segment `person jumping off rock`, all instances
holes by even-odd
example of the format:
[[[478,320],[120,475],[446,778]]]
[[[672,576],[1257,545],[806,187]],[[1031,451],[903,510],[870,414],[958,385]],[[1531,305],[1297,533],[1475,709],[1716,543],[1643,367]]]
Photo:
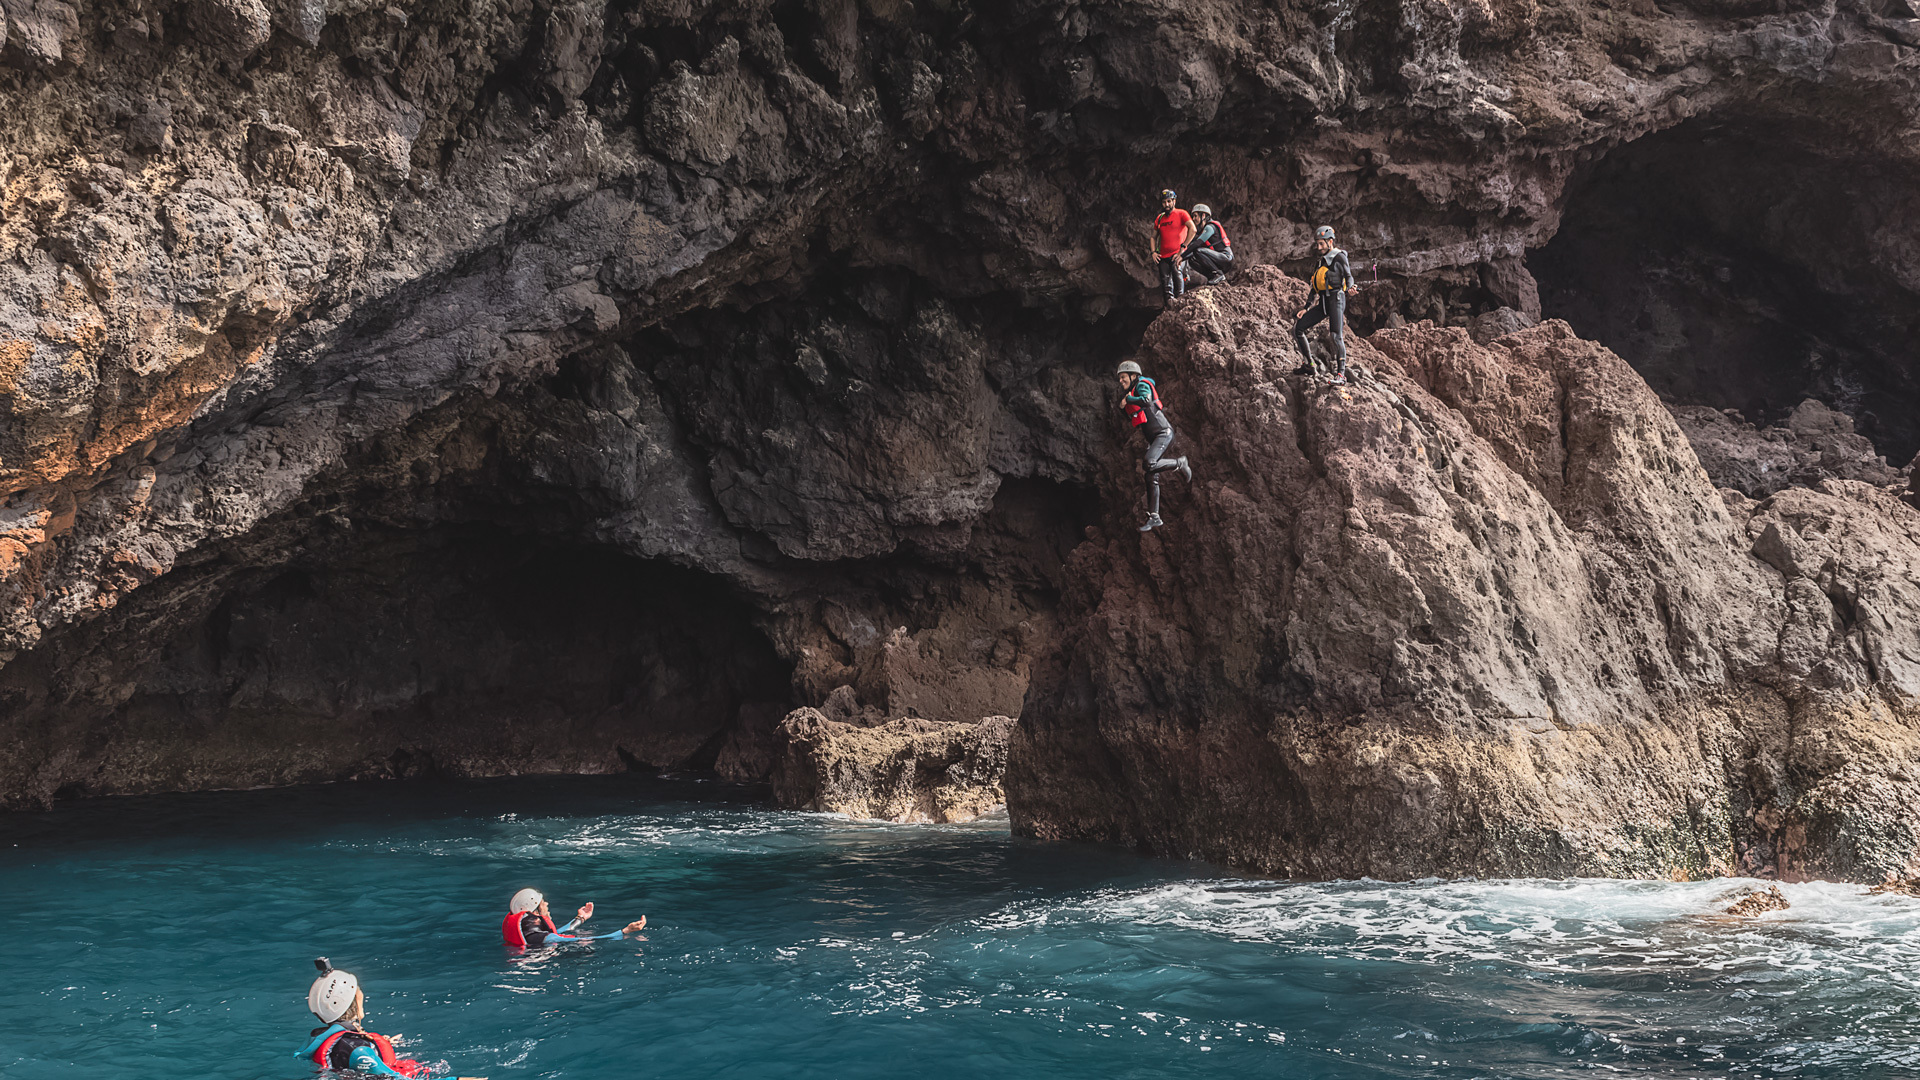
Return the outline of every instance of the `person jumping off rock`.
[[[1174,298],[1184,294],[1185,284],[1182,266],[1184,251],[1194,235],[1194,226],[1190,215],[1176,206],[1177,194],[1172,188],[1161,191],[1162,213],[1153,220],[1156,238],[1153,256],[1167,301],[1171,303]]]
[[[1218,285],[1224,283],[1227,266],[1234,260],[1231,243],[1219,221],[1211,220],[1212,212],[1207,204],[1196,204],[1191,212],[1196,224],[1196,232],[1186,249],[1186,257],[1191,267],[1202,275],[1206,285]]]
[[[1346,252],[1334,246],[1335,234],[1331,227],[1323,225],[1316,230],[1315,247],[1320,262],[1311,279],[1312,297],[1308,306],[1299,312],[1293,331],[1293,337],[1302,355],[1305,370],[1312,370],[1313,362],[1306,331],[1323,320],[1328,321],[1334,364],[1333,383],[1345,383],[1347,358],[1344,334],[1346,300],[1349,292],[1356,291]]]
[[[1174,430],[1165,415],[1154,382],[1144,375],[1139,365],[1131,360],[1118,365],[1117,373],[1123,393],[1121,404],[1133,427],[1144,428],[1149,441],[1143,457],[1150,494],[1150,513],[1139,531],[1145,532],[1164,524],[1158,512],[1160,497],[1158,473],[1176,468],[1189,483],[1193,475],[1186,456],[1168,459],[1163,456],[1174,438]]]

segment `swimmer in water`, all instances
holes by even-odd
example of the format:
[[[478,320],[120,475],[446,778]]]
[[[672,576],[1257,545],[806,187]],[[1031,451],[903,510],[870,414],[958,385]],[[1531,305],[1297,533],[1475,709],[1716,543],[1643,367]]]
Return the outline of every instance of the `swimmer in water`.
[[[313,961],[321,973],[310,988],[307,1005],[324,1026],[313,1030],[310,1042],[295,1054],[326,1070],[350,1070],[371,1076],[426,1077],[428,1066],[413,1059],[397,1057],[391,1038],[364,1029],[364,997],[355,975],[334,969],[326,957]],[[462,1077],[457,1080],[487,1080],[483,1077]]]
[[[594,906],[590,901],[577,910],[575,919],[564,925],[556,927],[550,915],[548,904],[542,893],[532,888],[522,888],[511,897],[508,913],[502,924],[503,939],[507,945],[515,947],[534,947],[555,944],[617,939],[644,929],[647,921],[644,916],[617,931],[595,936],[586,936],[570,933],[593,915]]]

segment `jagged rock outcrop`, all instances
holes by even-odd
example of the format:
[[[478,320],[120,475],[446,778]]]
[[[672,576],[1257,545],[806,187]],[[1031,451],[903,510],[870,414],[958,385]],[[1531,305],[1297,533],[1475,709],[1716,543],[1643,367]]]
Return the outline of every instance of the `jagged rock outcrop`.
[[[1281,315],[1300,306],[1304,286],[1257,267],[1233,287],[1207,291],[1154,323],[1138,356],[1166,393],[1199,478],[1169,499],[1167,527],[1139,537],[1118,514],[1071,562],[1061,651],[1035,680],[1010,759],[1007,794],[1016,829],[1036,835],[1106,839],[1290,875],[1407,877],[1435,873],[1832,875],[1877,881],[1914,863],[1920,816],[1914,814],[1920,662],[1920,515],[1885,490],[1833,479],[1756,502],[1717,491],[1667,410],[1626,364],[1553,320],[1480,346],[1463,330],[1420,325],[1377,333],[1354,351],[1372,377],[1340,390],[1294,377]],[[1121,508],[1140,490],[1133,460],[1114,453],[1104,485]]]
[[[1782,893],[1777,885],[1769,885],[1762,889],[1753,889],[1725,909],[1725,914],[1741,917],[1753,917],[1769,912],[1789,909],[1791,905]]]
[[[1810,398],[1797,406],[1784,423],[1761,429],[1723,411],[1702,406],[1684,406],[1671,409],[1709,476],[1721,487],[1733,488],[1752,498],[1762,498],[1792,486],[1813,486],[1826,479],[1856,480],[1878,486],[1903,484],[1906,478],[1891,466],[1868,439],[1856,433],[1852,419]]]
[[[899,822],[955,823],[969,821],[1003,804],[1008,740],[1016,721],[1006,716],[987,717],[976,723],[940,722],[905,717],[869,726],[832,719],[817,709],[803,708],[788,715],[775,731],[776,756],[770,773],[775,795],[784,806]]]
[[[1680,402],[1741,408],[1762,423],[1811,394],[1846,411],[1897,461],[1919,439],[1908,355],[1916,291],[1914,14],[1901,6],[1600,5],[1584,0],[1366,6],[846,0],[412,2],[37,0],[6,4],[0,74],[0,708],[0,805],[45,806],[54,796],[442,771],[775,766],[764,737],[786,711],[850,693],[864,713],[963,722],[1019,711],[1038,748],[1084,713],[1058,681],[1029,690],[1062,637],[1084,656],[1095,555],[1070,552],[1115,486],[1107,375],[1154,315],[1143,237],[1151,193],[1169,182],[1223,212],[1244,266],[1300,259],[1313,224],[1337,222],[1368,282],[1354,319],[1389,329],[1378,346],[1481,369],[1500,341],[1563,341],[1558,323],[1521,331],[1571,296],[1593,296],[1592,324]],[[1544,645],[1466,595],[1456,615],[1484,669],[1453,687],[1417,630],[1391,677],[1353,673],[1367,618],[1332,603],[1277,637],[1242,576],[1214,568],[1151,632],[1177,644],[1212,602],[1244,634],[1204,631],[1196,654],[1100,690],[1121,703],[1141,679],[1186,702],[1311,701],[1328,717],[1380,698],[1455,717],[1530,716],[1636,678],[1607,718],[1725,693],[1710,724],[1767,725],[1800,690],[1751,673],[1799,668],[1828,695],[1896,685],[1899,650],[1835,594],[1895,619],[1898,563],[1803,563],[1793,553],[1895,532],[1873,495],[1834,480],[1742,510],[1796,574],[1789,664],[1714,639],[1784,571],[1670,542],[1672,567],[1636,547],[1709,513],[1669,490],[1671,422],[1629,414],[1657,443],[1646,478],[1615,469],[1608,496],[1645,513],[1611,558],[1652,600],[1626,610],[1561,596],[1534,613],[1596,619],[1610,676],[1582,675],[1559,642],[1552,690],[1520,673]],[[1107,759],[1058,757],[1048,826],[1278,866],[1270,805],[1186,797],[1266,760],[1260,741],[1064,803]],[[1878,765],[1843,784],[1799,725],[1780,782],[1752,810],[1787,862],[1872,836],[1862,867],[1895,862],[1896,825],[1851,817]],[[1216,522],[1252,573],[1294,580],[1264,529],[1327,552],[1366,511],[1303,517],[1252,503]],[[1551,393],[1459,412],[1506,434],[1482,457],[1560,461],[1536,436],[1567,427]],[[1614,837],[1699,786],[1668,775],[1628,780],[1593,833]],[[1581,534],[1510,480],[1475,506],[1527,505],[1530,534],[1572,575]],[[1739,380],[1747,322],[1787,319],[1805,300],[1822,333],[1787,335]],[[1491,867],[1526,845],[1459,827],[1434,860]],[[1311,468],[1369,469],[1365,427],[1324,431]],[[1673,213],[1668,247],[1621,248],[1609,223],[1646,212]],[[1412,838],[1360,815],[1347,825],[1380,867]],[[1637,873],[1675,860],[1626,855],[1513,861]],[[1886,703],[1857,737],[1897,744],[1902,714]],[[1358,596],[1418,616],[1386,575]],[[1299,756],[1276,760],[1311,783],[1340,783]],[[1639,761],[1639,749],[1599,739],[1586,752]],[[1209,446],[1257,464],[1290,450]],[[1757,160],[1782,163],[1766,183],[1738,183]],[[1837,532],[1789,516],[1844,510]],[[1757,400],[1712,401],[1709,389],[1739,384]],[[1554,344],[1583,364],[1597,346]]]

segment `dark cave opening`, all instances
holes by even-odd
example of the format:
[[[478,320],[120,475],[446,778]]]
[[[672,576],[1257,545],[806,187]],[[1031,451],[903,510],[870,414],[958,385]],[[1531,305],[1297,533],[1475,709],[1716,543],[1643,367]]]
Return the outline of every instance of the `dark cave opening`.
[[[756,722],[787,709],[792,671],[757,624],[758,612],[718,577],[600,547],[535,542],[493,527],[452,526],[421,530],[323,524],[290,565],[238,573],[197,606],[191,591],[151,614],[175,627],[156,649],[120,649],[110,632],[87,653],[107,666],[89,673],[95,689],[118,684],[117,703],[95,732],[109,733],[112,745],[89,777],[66,782],[65,794],[184,789],[442,773],[459,776],[709,768],[743,715]],[[70,723],[84,723],[87,710],[71,699],[58,713]],[[130,624],[152,630],[149,617]]]
[[[1920,343],[1920,304],[1896,274],[1897,252],[1883,250],[1875,221],[1899,198],[1894,183],[1869,161],[1835,160],[1830,140],[1817,153],[1785,125],[1701,119],[1623,145],[1593,163],[1570,185],[1560,230],[1526,261],[1539,283],[1544,315],[1566,319],[1581,335],[1598,339],[1634,366],[1669,403],[1736,410],[1757,425],[1779,423],[1804,399],[1814,398],[1853,417],[1859,430],[1896,466],[1920,452]]]

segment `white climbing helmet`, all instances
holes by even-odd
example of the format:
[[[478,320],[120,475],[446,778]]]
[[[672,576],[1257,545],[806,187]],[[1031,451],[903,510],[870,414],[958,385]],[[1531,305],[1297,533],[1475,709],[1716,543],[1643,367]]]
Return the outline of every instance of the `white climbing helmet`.
[[[521,889],[511,897],[509,907],[510,914],[520,914],[535,910],[544,900],[543,894],[539,891],[530,887]]]
[[[1207,204],[1202,203],[1192,206],[1192,212],[1195,215],[1204,215],[1211,216],[1212,212],[1210,208]]]
[[[307,998],[310,1011],[324,1023],[331,1024],[347,1014],[351,1008],[359,988],[356,977],[350,973],[333,969],[326,957],[314,960],[321,973],[311,986]]]

